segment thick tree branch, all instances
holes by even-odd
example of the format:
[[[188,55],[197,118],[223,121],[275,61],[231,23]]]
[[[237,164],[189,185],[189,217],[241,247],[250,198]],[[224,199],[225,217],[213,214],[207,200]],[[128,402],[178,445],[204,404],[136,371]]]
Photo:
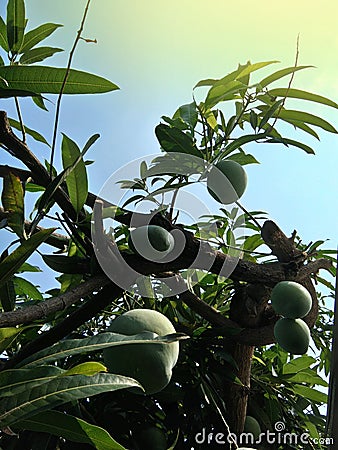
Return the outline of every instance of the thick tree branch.
[[[0,314],[0,327],[8,327],[44,319],[51,314],[67,309],[71,305],[76,303],[83,298],[111,282],[103,275],[99,275],[90,279],[76,287],[59,296],[48,299],[22,309],[8,312],[4,312]]]

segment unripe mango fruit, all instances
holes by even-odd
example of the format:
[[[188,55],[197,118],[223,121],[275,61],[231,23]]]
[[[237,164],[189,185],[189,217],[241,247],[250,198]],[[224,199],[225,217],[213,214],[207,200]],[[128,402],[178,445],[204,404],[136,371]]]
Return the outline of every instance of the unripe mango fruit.
[[[244,426],[244,430],[242,430],[246,433],[251,433],[254,437],[257,441],[261,433],[261,428],[259,423],[254,417],[250,416],[246,416]]]
[[[278,344],[285,350],[293,354],[303,354],[307,352],[310,340],[310,332],[309,328],[305,322],[301,319],[281,318],[276,323],[274,327],[274,335]]]
[[[104,362],[110,372],[130,377],[135,379],[143,386],[146,394],[153,394],[162,390],[169,382],[171,378],[173,368],[177,361],[179,353],[179,342],[170,342],[172,343],[130,344],[106,348],[103,352],[103,356]],[[175,328],[166,316],[156,311],[148,309],[136,309],[127,312],[119,316],[113,320],[107,331],[113,332],[126,335],[132,335],[144,332],[149,332],[151,337],[162,336],[173,333],[175,333]]]
[[[207,188],[211,196],[217,201],[223,204],[231,204],[238,200],[243,194],[247,185],[247,176],[245,171],[241,165],[235,161],[229,160],[222,160],[212,167],[207,177]]]
[[[156,261],[160,260],[166,256],[174,247],[174,238],[168,231],[161,227],[156,225],[145,225],[132,230],[131,230],[128,242],[129,247],[132,251],[149,260]]]
[[[156,426],[151,426],[153,427],[146,428],[142,430],[136,434],[135,438],[137,445],[138,450],[167,450],[168,446],[166,436],[164,432]]]
[[[304,286],[296,282],[290,281],[282,281],[275,285],[271,293],[271,305],[276,313],[288,318],[293,318],[293,319],[305,317],[311,309],[312,305],[312,299],[310,294]]]

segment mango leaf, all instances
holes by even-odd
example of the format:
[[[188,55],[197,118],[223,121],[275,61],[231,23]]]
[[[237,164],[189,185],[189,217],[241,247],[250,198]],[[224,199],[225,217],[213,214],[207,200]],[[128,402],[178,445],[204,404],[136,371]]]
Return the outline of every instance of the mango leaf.
[[[16,294],[20,296],[24,295],[25,297],[29,299],[42,301],[43,300],[43,296],[42,295],[35,285],[29,281],[23,278],[15,276],[14,278],[13,276],[13,281],[15,289]]]
[[[32,96],[32,99],[35,104],[41,109],[48,111],[48,110],[44,102],[45,98],[40,95],[34,95],[36,96]]]
[[[222,151],[221,155],[221,159],[222,159],[231,153],[235,150],[239,148],[243,145],[250,142],[257,141],[261,139],[263,139],[267,137],[267,133],[259,133],[257,134],[252,134],[241,136],[242,137],[236,139],[226,146],[224,150]]]
[[[267,85],[272,83],[283,77],[293,73],[307,68],[313,67],[315,66],[307,65],[305,66],[300,66],[296,67],[294,66],[279,70],[261,80],[258,84],[259,87],[262,88],[266,87]]]
[[[232,155],[230,155],[228,159],[233,160],[237,162],[242,165],[255,164],[259,164],[259,163],[254,156],[250,154],[246,154],[244,151],[240,150],[239,152]]]
[[[82,151],[82,156],[86,155],[85,154],[96,141],[100,138],[100,134],[96,133],[97,134],[92,135],[88,140],[85,145]]]
[[[49,143],[47,141],[41,134],[36,131],[29,128],[25,125],[25,130],[26,134],[30,135],[33,139],[37,141],[47,145],[50,147]],[[21,131],[21,126],[20,122],[16,121],[15,119],[9,118],[9,122],[12,127],[20,131]]]
[[[147,344],[162,343],[167,341],[165,336],[156,339],[156,334],[149,332],[145,332],[138,334],[128,336],[109,332],[105,332],[88,338],[80,339],[71,339],[65,340],[38,352],[22,361],[16,366],[28,368],[42,365],[71,355],[82,354],[99,350],[112,346],[134,344]],[[178,340],[179,336],[175,339]]]
[[[317,374],[316,374],[314,370],[308,369],[310,370],[302,370],[295,374],[290,374],[284,377],[286,378],[288,382],[297,383],[305,383],[313,385],[320,385],[326,387],[328,386],[328,383]]]
[[[316,362],[316,359],[310,356],[305,355],[294,359],[290,361],[283,365],[282,369],[282,373],[285,374],[294,374],[299,372],[310,367],[310,366]]]
[[[43,260],[49,267],[55,271],[62,273],[71,274],[79,274],[90,273],[90,263],[88,259],[76,256],[56,255],[42,255]]]
[[[238,98],[238,94],[240,94],[247,89],[247,86],[243,83],[237,80],[233,80],[225,84],[215,84],[209,91],[206,98],[205,103],[205,109],[209,109],[213,107],[222,101],[234,100],[234,99]]]
[[[47,433],[58,436],[73,442],[77,442],[91,445],[98,450],[125,450],[125,448],[123,447],[114,440],[107,431],[100,427],[90,424],[79,418],[57,411],[46,411],[43,413],[39,413],[28,419],[15,423],[14,428],[17,429],[22,429],[40,432],[42,429]]]
[[[4,66],[5,64],[3,59],[1,55],[0,56],[0,66]]]
[[[26,240],[22,242],[20,246],[15,249],[12,253],[3,259],[0,263],[0,286],[7,282],[13,275],[31,255],[55,230],[55,228],[41,230],[34,234]]]
[[[13,280],[9,279],[8,281],[1,286],[0,287],[0,303],[2,307],[5,312],[12,311],[14,310],[16,297]]]
[[[274,97],[287,97],[294,98],[311,101],[329,106],[338,109],[338,104],[331,100],[322,96],[297,89],[289,88],[276,88],[269,90],[269,94]]]
[[[260,121],[259,126],[259,127],[261,130],[264,126],[276,112],[277,111],[280,109],[284,101],[284,99],[281,99],[281,100],[274,102],[270,107],[265,109],[263,116]]]
[[[18,53],[22,45],[24,35],[25,23],[26,25],[25,16],[25,5],[24,0],[8,0],[7,9],[7,39],[10,51],[15,54]]]
[[[64,51],[64,50],[60,48],[46,47],[38,47],[27,51],[23,53],[19,60],[21,64],[32,64],[43,61],[44,60],[54,55],[55,53]]]
[[[198,116],[197,110],[195,102],[191,102],[193,103],[183,105],[179,107],[177,111],[173,114],[173,119],[181,118],[186,124],[188,124],[191,129],[195,128],[197,124]]]
[[[70,369],[69,369],[61,376],[78,375],[84,375],[91,376],[101,372],[107,372],[107,368],[102,364],[98,362],[93,361],[89,361],[89,362],[82,363],[75,366]]]
[[[45,24],[41,25],[34,29],[29,31],[24,35],[23,44],[21,48],[21,52],[25,53],[54,32],[58,28],[64,26],[60,24],[48,23]]]
[[[110,392],[121,389],[133,387],[142,387],[137,381],[130,378],[112,374],[100,373],[93,376],[77,375],[62,377],[57,377],[47,382],[24,391],[18,396],[5,397],[0,404],[0,422],[2,427],[9,426],[18,421],[23,420],[43,411],[49,410],[58,406],[78,399],[85,398],[105,392]]]
[[[16,337],[22,330],[19,328],[11,327],[7,327],[9,328],[0,328],[0,353],[2,353],[13,341]]]
[[[169,153],[174,152],[184,153],[196,156],[201,158],[201,154],[189,136],[176,128],[171,128],[170,126],[163,124],[159,124],[155,129],[155,133],[158,140],[163,150]]]
[[[66,181],[68,192],[71,202],[76,212],[79,213],[84,205],[88,195],[88,181],[86,169],[80,150],[76,143],[63,133],[62,146],[62,160],[64,169],[70,167],[78,160],[77,164],[71,172],[66,176]]]
[[[56,94],[60,93],[67,71],[67,69],[44,66],[22,66],[17,65],[13,66],[6,66],[0,67],[0,76],[8,82],[8,87],[3,87],[2,91],[10,90],[30,92],[37,94],[45,93]],[[85,72],[71,69],[66,82],[64,90],[64,94],[93,94],[109,92],[114,90],[119,89],[115,84],[99,76]]]
[[[5,210],[8,214],[7,219],[7,223],[10,228],[20,237],[24,237],[24,195],[22,185],[19,177],[10,171],[9,174],[4,177],[3,185],[2,198],[2,203]]]
[[[6,397],[19,394],[24,391],[47,382],[65,373],[65,370],[52,365],[44,365],[46,366],[36,367],[29,369],[11,369],[0,372],[0,398]]]
[[[8,48],[7,33],[7,27],[2,17],[0,15],[0,45],[7,53],[9,49],[10,48]]]
[[[297,141],[287,138],[275,138],[275,137],[267,140],[266,143],[280,143],[286,146],[292,145],[293,146],[300,148],[309,154],[315,154],[314,150],[312,148],[301,142]]]
[[[294,385],[293,387],[292,385],[292,390],[295,394],[305,398],[309,400],[319,404],[328,402],[327,401],[327,394],[316,390],[313,388],[301,385]]]

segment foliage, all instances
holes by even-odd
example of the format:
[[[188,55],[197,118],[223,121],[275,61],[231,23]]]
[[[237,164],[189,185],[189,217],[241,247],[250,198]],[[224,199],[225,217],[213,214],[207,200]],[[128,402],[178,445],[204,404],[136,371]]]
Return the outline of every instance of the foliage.
[[[293,255],[285,262],[264,237],[267,214],[261,211],[247,211],[239,202],[214,214],[208,214],[193,223],[179,224],[180,211],[174,208],[178,193],[193,187],[204,186],[211,167],[226,158],[244,166],[258,163],[257,158],[246,150],[257,144],[280,144],[314,154],[313,148],[292,136],[299,130],[319,140],[319,131],[338,133],[332,124],[304,109],[287,109],[286,100],[291,98],[306,106],[317,103],[337,109],[338,105],[330,99],[292,87],[293,73],[311,66],[295,66],[277,70],[257,80],[252,79],[262,69],[269,69],[276,61],[246,63],[220,79],[205,79],[196,84],[191,103],[180,106],[172,117],[164,116],[155,130],[162,152],[150,162],[143,161],[133,179],[119,180],[120,187],[128,193],[123,205],[94,202],[95,196],[88,191],[87,164],[83,157],[100,136],[92,135],[82,150],[70,136],[62,135],[61,154],[63,166],[60,170],[53,166],[54,143],[49,143],[39,132],[27,127],[21,119],[19,97],[31,97],[35,106],[46,110],[44,94],[93,94],[118,90],[112,81],[68,67],[62,68],[35,65],[63,50],[39,45],[62,25],[47,23],[28,31],[24,0],[8,0],[6,20],[0,17],[0,45],[8,59],[8,66],[0,59],[0,98],[14,98],[20,120],[10,119],[10,125],[22,132],[22,141],[1,131],[1,147],[26,165],[29,172],[2,166],[3,185],[0,223],[3,232],[9,232],[14,241],[2,251],[0,262],[0,347],[1,351],[0,394],[1,447],[15,449],[27,441],[32,448],[64,449],[88,448],[107,449],[138,448],[137,437],[142,430],[157,427],[166,437],[168,448],[190,449],[195,443],[194,438],[204,427],[209,431],[241,430],[241,424],[233,422],[231,405],[237,391],[245,392],[247,412],[258,420],[263,431],[274,430],[275,423],[283,422],[288,433],[309,433],[312,439],[321,436],[326,432],[322,406],[327,402],[325,376],[329,374],[329,349],[332,336],[332,312],[325,307],[325,299],[320,292],[311,297],[319,302],[319,313],[305,318],[312,328],[312,355],[294,357],[275,344],[270,335],[259,341],[255,330],[272,329],[278,317],[272,312],[267,297],[275,284],[283,278],[296,280],[304,266],[314,268],[307,278],[308,284],[321,267],[329,271],[328,279],[318,275],[316,280],[333,294],[332,278],[335,274],[333,251],[323,249],[324,240],[305,245],[296,234],[291,238]],[[135,380],[108,372],[102,361],[102,350],[108,346],[132,344],[155,345],[148,335],[123,336],[105,331],[112,318],[134,307],[155,309],[166,315],[179,333],[159,338],[162,344],[182,339],[182,333],[190,338],[180,342],[180,356],[169,385],[155,396],[137,395],[129,387],[141,387]],[[152,265],[131,251],[128,245],[131,212],[142,202],[150,202],[153,223],[183,235],[186,241],[182,254],[162,265]],[[112,260],[118,256],[145,277],[134,280],[132,290],[123,289],[107,279],[94,251],[95,239],[107,217],[113,227],[103,232],[103,248],[108,249]],[[44,293],[29,280],[29,273],[40,270],[27,261],[33,253],[38,253],[49,268],[60,273],[58,287]],[[52,147],[50,160],[43,165],[29,150],[25,142],[26,135]],[[191,271],[190,263],[199,248],[216,258],[207,270]],[[52,214],[68,229],[69,237],[61,235],[48,225],[48,214]],[[173,295],[164,281],[172,273],[185,289]],[[220,277],[219,261],[237,260],[229,277]],[[242,294],[249,300],[252,285],[265,299],[254,304],[242,301]],[[286,77],[292,77],[286,87],[270,87]],[[243,376],[243,366],[249,366],[250,389]],[[250,270],[240,272],[242,266],[257,271],[254,279],[250,278]],[[34,199],[35,204],[26,218],[25,209]],[[57,254],[47,254],[46,245],[52,246]],[[286,125],[294,127],[291,135],[285,135]],[[279,448],[309,448],[287,444]],[[246,360],[238,359],[238,351],[245,352]],[[95,208],[100,212],[98,221]]]

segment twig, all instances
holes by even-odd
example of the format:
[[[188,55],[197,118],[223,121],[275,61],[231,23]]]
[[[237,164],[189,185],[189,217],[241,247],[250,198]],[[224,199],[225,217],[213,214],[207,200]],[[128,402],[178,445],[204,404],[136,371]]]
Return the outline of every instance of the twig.
[[[61,102],[64,91],[69,75],[74,54],[79,41],[80,41],[86,18],[91,0],[87,0],[87,3],[85,8],[80,26],[72,48],[69,54],[69,57],[65,75],[58,98],[56,108],[54,125],[52,146],[51,150],[50,167],[50,171],[49,175],[52,179],[52,173],[55,153],[56,141],[60,114]]]
[[[22,133],[22,140],[25,144],[26,142],[26,134],[25,127],[24,125],[22,116],[21,111],[20,105],[17,97],[14,97],[16,108],[21,129]]]

